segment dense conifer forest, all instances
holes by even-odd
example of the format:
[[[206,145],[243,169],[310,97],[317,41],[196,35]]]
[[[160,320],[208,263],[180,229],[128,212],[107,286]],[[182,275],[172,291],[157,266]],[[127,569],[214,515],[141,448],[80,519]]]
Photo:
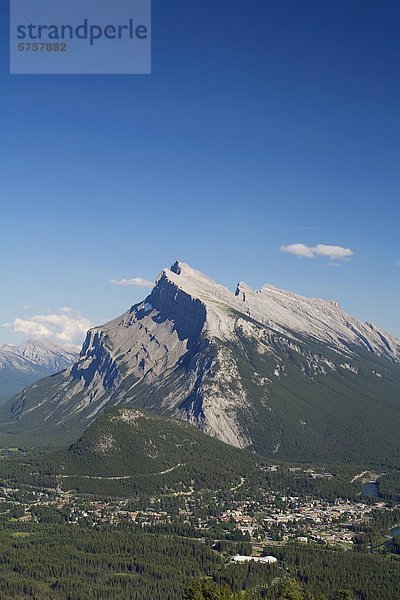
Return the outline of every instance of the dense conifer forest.
[[[0,532],[0,597],[5,600],[28,598],[39,600],[134,600],[227,599],[246,598],[274,600],[286,599],[301,600],[352,598],[359,600],[395,600],[399,598],[400,559],[360,552],[337,550],[295,544],[265,549],[268,553],[276,556],[278,561],[274,566],[251,562],[240,565],[230,564],[228,557],[202,541],[177,536],[142,532],[130,525],[85,527],[52,522],[41,523],[2,522]],[[297,583],[287,584],[287,579],[295,579]],[[348,590],[347,595],[340,595],[342,590]]]

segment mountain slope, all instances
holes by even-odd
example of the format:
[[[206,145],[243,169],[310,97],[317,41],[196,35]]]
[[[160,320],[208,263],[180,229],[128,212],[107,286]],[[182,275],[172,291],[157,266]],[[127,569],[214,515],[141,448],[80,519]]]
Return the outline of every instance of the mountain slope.
[[[40,340],[31,340],[20,346],[15,346],[4,344],[0,344],[0,402],[4,401],[17,393],[22,389],[27,386],[42,378],[67,368],[76,360],[77,353],[71,351],[54,344],[49,340],[44,339]]]
[[[10,433],[12,439],[20,439],[21,435],[42,438],[43,430],[64,441],[73,441],[104,410],[123,404],[189,421],[205,432],[237,447],[248,447],[258,452],[284,459],[343,461],[397,462],[400,451],[399,431],[400,421],[400,342],[374,325],[362,323],[344,312],[336,302],[305,298],[267,285],[257,292],[240,283],[235,294],[182,263],[175,263],[171,268],[162,271],[150,295],[119,318],[89,331],[79,358],[71,368],[28,389],[8,402],[1,415],[1,431]]]

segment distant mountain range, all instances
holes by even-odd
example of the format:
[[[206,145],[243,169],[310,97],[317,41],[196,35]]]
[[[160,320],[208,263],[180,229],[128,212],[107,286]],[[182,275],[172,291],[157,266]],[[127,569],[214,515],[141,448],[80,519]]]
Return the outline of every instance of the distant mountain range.
[[[123,405],[189,422],[208,434],[234,446],[282,459],[400,464],[400,341],[376,326],[362,322],[347,314],[336,302],[307,298],[267,285],[256,292],[241,282],[234,293],[183,263],[178,263],[162,271],[148,297],[111,322],[89,331],[78,359],[66,371],[41,381],[10,400],[0,411],[0,441],[21,440],[33,444],[46,441],[62,443],[75,441],[99,415],[115,406]]]
[[[39,340],[30,340],[20,346],[16,346],[0,343],[0,402],[7,400],[27,386],[42,378],[60,371],[70,366],[76,359],[78,353],[71,350],[59,346],[46,339]]]

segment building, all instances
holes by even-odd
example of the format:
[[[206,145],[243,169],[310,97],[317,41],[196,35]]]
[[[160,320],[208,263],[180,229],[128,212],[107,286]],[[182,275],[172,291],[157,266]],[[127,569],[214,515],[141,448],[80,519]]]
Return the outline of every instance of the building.
[[[277,562],[277,558],[272,556],[256,557],[251,556],[235,555],[232,560],[233,562],[242,563],[249,561],[261,562],[262,563],[268,564],[272,564]]]

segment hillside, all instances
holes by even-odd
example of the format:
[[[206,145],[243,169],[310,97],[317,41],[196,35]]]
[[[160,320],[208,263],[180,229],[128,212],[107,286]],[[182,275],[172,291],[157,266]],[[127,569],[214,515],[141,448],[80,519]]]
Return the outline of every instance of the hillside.
[[[101,416],[91,425],[80,439],[67,450],[49,455],[45,458],[53,471],[59,473],[59,485],[66,490],[73,488],[83,492],[128,496],[139,494],[179,493],[191,493],[191,490],[229,488],[240,483],[242,476],[255,471],[257,463],[256,457],[210,437],[189,424],[126,408],[119,408]]]

